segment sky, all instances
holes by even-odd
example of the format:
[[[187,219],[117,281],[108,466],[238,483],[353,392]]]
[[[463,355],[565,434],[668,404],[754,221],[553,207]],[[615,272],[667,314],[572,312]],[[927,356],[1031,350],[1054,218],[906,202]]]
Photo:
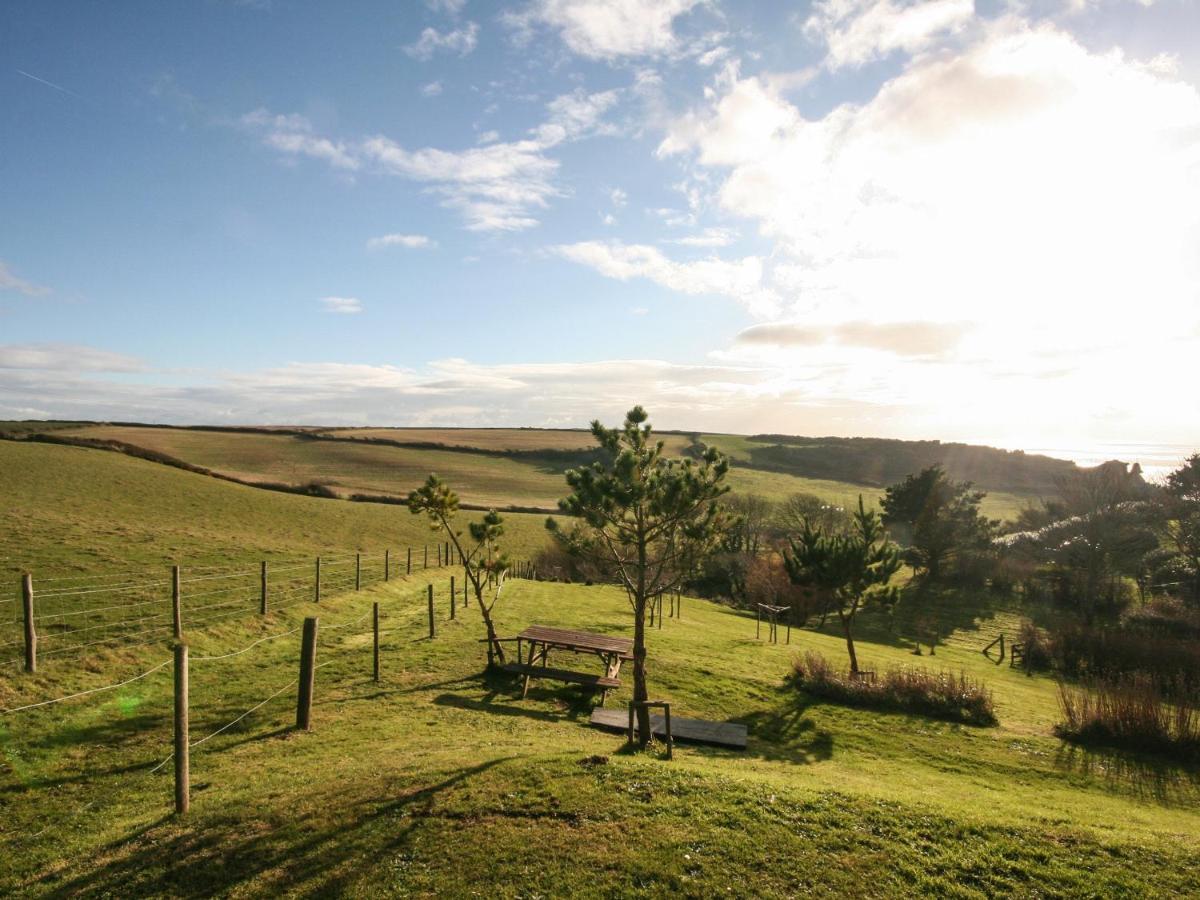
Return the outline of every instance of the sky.
[[[295,0],[81,3],[8,0],[0,8],[0,418],[65,418],[230,424],[581,426],[643,404],[660,428],[979,441],[1017,448],[1200,444],[1200,1],[1187,0],[822,0],[800,3],[717,0],[420,0],[327,4]]]

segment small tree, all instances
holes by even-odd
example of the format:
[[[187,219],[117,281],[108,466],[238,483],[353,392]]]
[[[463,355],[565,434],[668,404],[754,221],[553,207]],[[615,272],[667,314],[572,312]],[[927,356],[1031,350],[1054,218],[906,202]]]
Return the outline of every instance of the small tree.
[[[893,603],[896,598],[896,591],[887,584],[900,568],[901,562],[897,549],[889,540],[881,520],[874,510],[865,511],[861,495],[852,526],[846,533],[830,533],[806,520],[798,538],[791,540],[784,557],[789,577],[797,584],[813,588],[829,597],[843,627],[852,675],[859,672],[853,637],[853,626],[858,611],[870,601]]]
[[[1169,545],[1183,562],[1191,577],[1190,599],[1192,603],[1200,603],[1200,452],[1191,455],[1181,467],[1168,475],[1160,500],[1162,508],[1161,526]]]
[[[497,637],[491,613],[500,596],[510,565],[509,558],[499,549],[499,540],[504,533],[503,517],[494,510],[488,511],[479,521],[468,523],[466,534],[455,530],[454,523],[459,507],[459,499],[456,493],[435,474],[431,474],[423,486],[411,492],[408,499],[409,510],[415,515],[426,514],[433,531],[445,534],[455,546],[461,560],[465,576],[476,598],[476,603],[485,624],[488,647],[488,665],[493,666],[497,657],[502,665],[505,661],[503,647]],[[485,593],[491,590],[490,600],[485,600]]]
[[[933,465],[887,488],[881,504],[883,525],[891,526],[900,525],[911,546],[904,557],[915,569],[922,569],[929,581],[939,581],[949,561],[963,559],[970,553],[978,554],[987,552],[997,524],[980,515],[979,505],[987,493],[973,490],[971,482],[953,482],[939,465]]]
[[[614,574],[626,593],[634,616],[633,668],[634,672],[633,700],[648,701],[646,662],[646,610],[655,597],[677,588],[718,543],[724,519],[718,500],[728,489],[723,483],[729,465],[715,448],[705,448],[699,459],[671,460],[663,458],[663,441],[652,442],[647,413],[640,405],[629,412],[621,429],[607,429],[598,421],[592,422],[591,431],[608,458],[566,473],[566,481],[573,493],[558,502],[563,513],[576,519],[575,527],[564,531],[553,518],[545,526],[571,553],[593,561]],[[644,746],[650,737],[649,711],[643,706],[637,709],[640,743]]]

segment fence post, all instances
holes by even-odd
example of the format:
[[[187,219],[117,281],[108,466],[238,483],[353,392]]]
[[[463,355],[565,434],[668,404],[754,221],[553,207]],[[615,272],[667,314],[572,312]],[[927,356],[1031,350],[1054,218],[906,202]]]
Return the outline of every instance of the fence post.
[[[423,569],[428,569],[428,546],[424,544],[423,552],[424,550],[423,561]]]
[[[186,814],[190,806],[189,707],[188,646],[184,643],[179,643],[175,646],[174,657],[174,738],[175,810],[178,815]]]
[[[407,547],[407,553],[406,574],[411,576],[412,566],[412,547]]]
[[[317,617],[307,617],[304,622],[302,638],[296,726],[298,730],[311,731],[311,716],[315,675],[315,662],[318,621]]]
[[[390,581],[390,549],[385,549],[385,567],[384,578],[385,582]]]
[[[267,561],[263,560],[260,565],[260,614],[265,616],[268,612],[268,565]]]
[[[377,601],[373,603],[373,679],[376,684],[380,681],[380,640],[379,617],[379,603]]]
[[[761,612],[760,605],[756,603],[755,607],[756,615],[756,639],[760,639],[761,616]]]
[[[316,559],[315,571],[314,590],[314,602],[319,603],[321,598],[321,559],[319,555]]]
[[[681,592],[676,594],[676,616],[677,620],[681,620],[682,598]]]
[[[359,591],[361,588],[361,552],[356,552],[355,584],[355,591]]]
[[[662,704],[664,710],[665,726],[667,746],[667,760],[673,760],[673,737],[671,723],[671,719],[670,702]]]
[[[433,587],[430,583],[427,588],[428,621],[429,627],[429,636],[431,640],[435,637],[435,619],[434,608]]]
[[[22,594],[24,625],[25,657],[25,671],[29,673],[35,673],[37,669],[37,639],[34,616],[34,604],[32,580],[32,573],[25,573],[22,577]]]
[[[183,634],[182,630],[180,576],[180,567],[177,565],[172,565],[172,611],[174,634],[175,640],[182,640]]]
[[[440,568],[442,566],[443,546],[440,541],[436,549],[436,566]]]
[[[1000,661],[1003,661],[1005,657],[1005,642],[1004,635],[1002,632],[999,639],[999,655]]]
[[[457,603],[457,599],[455,578],[452,574],[450,577],[450,601],[451,619],[455,618],[455,611]]]
[[[469,580],[467,576],[467,571],[464,565],[463,589],[464,587],[464,600],[463,605],[465,609],[469,604],[469,596],[468,592]]]

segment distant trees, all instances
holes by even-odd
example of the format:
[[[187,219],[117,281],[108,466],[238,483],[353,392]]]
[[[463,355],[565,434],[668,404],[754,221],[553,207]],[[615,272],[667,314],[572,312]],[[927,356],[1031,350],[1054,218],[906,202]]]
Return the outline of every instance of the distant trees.
[[[980,511],[980,504],[987,492],[973,490],[971,482],[953,482],[939,465],[933,465],[887,488],[881,504],[883,524],[893,527],[898,526],[909,547],[904,556],[905,561],[932,581],[941,580],[952,562],[958,563],[959,574],[966,574],[970,558],[988,552],[998,523],[985,518]]]
[[[790,578],[796,584],[813,589],[828,598],[842,625],[850,662],[850,672],[856,676],[859,671],[853,636],[853,627],[858,612],[871,601],[893,603],[897,592],[888,585],[902,564],[896,547],[889,539],[879,516],[874,510],[866,511],[861,497],[850,528],[846,533],[831,533],[809,521],[804,522],[800,534],[791,540],[784,554],[785,565]]]
[[[775,513],[775,520],[785,533],[795,533],[802,530],[805,522],[813,524],[828,533],[839,533],[848,530],[853,521],[851,513],[841,506],[830,502],[810,493],[799,492],[786,497],[778,506]]]
[[[465,576],[476,598],[476,603],[485,624],[488,647],[488,662],[490,667],[498,656],[501,665],[505,660],[503,646],[498,639],[491,613],[499,597],[511,564],[507,555],[500,550],[499,541],[504,534],[503,517],[494,510],[489,511],[478,521],[468,523],[467,532],[455,531],[454,523],[459,507],[459,497],[438,475],[431,474],[423,486],[411,492],[408,498],[408,505],[411,513],[428,517],[432,530],[442,532],[454,545],[462,562]]]
[[[605,459],[565,473],[571,493],[558,502],[562,512],[575,520],[574,526],[565,530],[553,519],[547,519],[546,528],[572,554],[595,561],[598,566],[613,573],[627,593],[634,619],[633,700],[648,700],[646,657],[646,611],[652,599],[679,586],[718,545],[728,524],[719,500],[729,489],[724,483],[729,462],[715,448],[706,448],[698,459],[671,460],[663,457],[664,442],[653,440],[647,412],[638,405],[628,412],[622,427],[611,429],[594,420],[591,431],[605,454]],[[637,709],[640,742],[644,745],[650,738],[649,712],[644,706]]]
[[[1168,475],[1160,499],[1160,530],[1165,540],[1166,547],[1175,557],[1174,571],[1191,581],[1187,595],[1193,604],[1200,603],[1200,453],[1193,453],[1181,467]]]

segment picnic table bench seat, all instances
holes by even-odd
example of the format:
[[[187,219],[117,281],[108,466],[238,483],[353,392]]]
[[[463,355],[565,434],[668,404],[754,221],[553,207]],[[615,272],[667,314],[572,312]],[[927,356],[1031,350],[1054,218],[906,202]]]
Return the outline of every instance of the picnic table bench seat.
[[[578,672],[539,665],[533,665],[522,663],[508,663],[501,667],[503,671],[519,676],[545,678],[592,687],[607,689],[615,689],[620,687],[619,679],[598,674]]]

